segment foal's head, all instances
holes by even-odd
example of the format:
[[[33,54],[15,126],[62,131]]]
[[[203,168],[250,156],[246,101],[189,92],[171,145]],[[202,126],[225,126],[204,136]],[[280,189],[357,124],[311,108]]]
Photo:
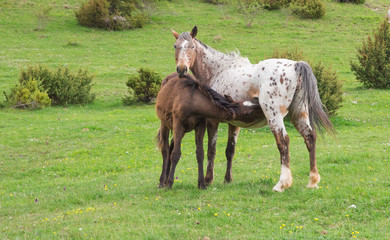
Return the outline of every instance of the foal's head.
[[[174,45],[175,51],[176,68],[177,72],[179,75],[179,77],[183,77],[189,70],[193,65],[195,60],[196,54],[196,48],[195,41],[194,39],[197,33],[197,28],[196,26],[192,29],[191,33],[185,32],[181,34],[179,34],[176,32],[172,30],[173,35],[176,39],[176,41]]]

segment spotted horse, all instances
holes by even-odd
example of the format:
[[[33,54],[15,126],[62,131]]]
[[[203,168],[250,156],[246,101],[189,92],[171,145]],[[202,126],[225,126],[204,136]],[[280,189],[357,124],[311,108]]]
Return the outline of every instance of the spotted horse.
[[[274,136],[280,153],[281,169],[279,182],[273,187],[273,191],[282,192],[292,185],[293,179],[290,168],[289,139],[284,123],[284,118],[288,114],[295,127],[304,139],[310,158],[310,168],[308,188],[318,188],[320,177],[317,167],[316,156],[316,141],[317,135],[316,131],[324,129],[328,132],[334,134],[335,130],[324,109],[318,92],[317,81],[310,66],[306,62],[300,61],[298,62],[286,59],[268,59],[253,65],[247,58],[242,57],[237,53],[225,54],[214,49],[195,38],[198,32],[196,25],[191,31],[180,34],[172,30],[172,33],[176,39],[174,46],[175,50],[176,70],[179,76],[183,76],[190,70],[198,81],[209,86],[222,95],[229,95],[235,101],[239,101],[257,98],[261,107],[263,114],[257,114],[260,118],[251,122],[232,121],[228,123],[228,143],[226,149],[227,167],[225,177],[227,183],[232,182],[232,161],[240,128],[258,128],[268,125]],[[218,122],[208,121],[207,127],[208,137],[208,161],[205,179],[206,184],[212,184],[214,177],[214,162],[217,136]]]

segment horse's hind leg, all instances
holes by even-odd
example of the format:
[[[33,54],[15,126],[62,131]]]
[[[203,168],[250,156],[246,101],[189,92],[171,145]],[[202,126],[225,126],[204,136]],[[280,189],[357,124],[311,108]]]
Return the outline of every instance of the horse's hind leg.
[[[302,111],[296,116],[292,116],[291,120],[294,124],[295,127],[300,133],[304,139],[306,145],[309,152],[310,160],[310,169],[309,182],[307,186],[309,188],[318,188],[317,184],[320,180],[320,176],[318,172],[316,160],[316,138],[317,136],[315,130],[314,131],[310,125],[308,114],[306,111]]]
[[[168,176],[166,187],[171,188],[174,182],[174,175],[176,166],[180,158],[181,154],[181,143],[182,139],[184,136],[184,127],[177,123],[175,124],[174,122],[174,140],[174,144],[172,152],[170,157],[171,163],[171,169],[169,173],[169,178]],[[175,128],[175,125],[179,125],[177,126]]]
[[[235,148],[237,140],[238,135],[240,130],[240,128],[229,124],[228,133],[228,141],[226,149],[225,154],[227,161],[227,167],[224,181],[225,183],[229,183],[232,182],[233,178],[232,177],[232,162],[235,152]]]
[[[214,161],[216,153],[217,134],[219,122],[208,119],[207,122],[208,143],[208,150],[207,155],[208,161],[207,166],[207,170],[205,178],[206,185],[210,185],[213,182],[214,178]]]
[[[170,162],[169,140],[169,129],[163,124],[162,123],[159,132],[159,143],[163,160],[162,171],[160,178],[160,182],[159,187],[162,188],[165,186],[166,180],[169,172]]]
[[[204,175],[203,165],[204,155],[203,142],[206,125],[206,120],[203,120],[195,129],[196,152],[197,161],[198,165],[198,188],[203,189],[207,189],[205,180]]]

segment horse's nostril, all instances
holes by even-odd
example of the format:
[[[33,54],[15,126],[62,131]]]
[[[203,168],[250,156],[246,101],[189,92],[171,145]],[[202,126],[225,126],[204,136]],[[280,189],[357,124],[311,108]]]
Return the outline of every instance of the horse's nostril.
[[[179,72],[179,67],[178,68],[177,66],[176,71]]]
[[[187,67],[185,65],[184,70],[184,72],[187,72]]]

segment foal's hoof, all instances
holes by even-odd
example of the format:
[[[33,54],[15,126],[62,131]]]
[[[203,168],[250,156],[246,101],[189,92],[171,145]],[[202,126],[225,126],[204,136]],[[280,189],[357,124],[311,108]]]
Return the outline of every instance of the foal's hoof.
[[[310,182],[307,186],[307,188],[313,189],[317,189],[320,187],[316,184],[311,184]]]
[[[224,184],[228,184],[232,182],[233,180],[234,179],[230,176],[225,176],[224,183]]]
[[[206,184],[198,184],[198,188],[203,190],[207,190],[207,188]]]
[[[205,183],[207,187],[208,186],[212,184],[213,180],[213,178],[208,178],[206,175],[205,179]]]

